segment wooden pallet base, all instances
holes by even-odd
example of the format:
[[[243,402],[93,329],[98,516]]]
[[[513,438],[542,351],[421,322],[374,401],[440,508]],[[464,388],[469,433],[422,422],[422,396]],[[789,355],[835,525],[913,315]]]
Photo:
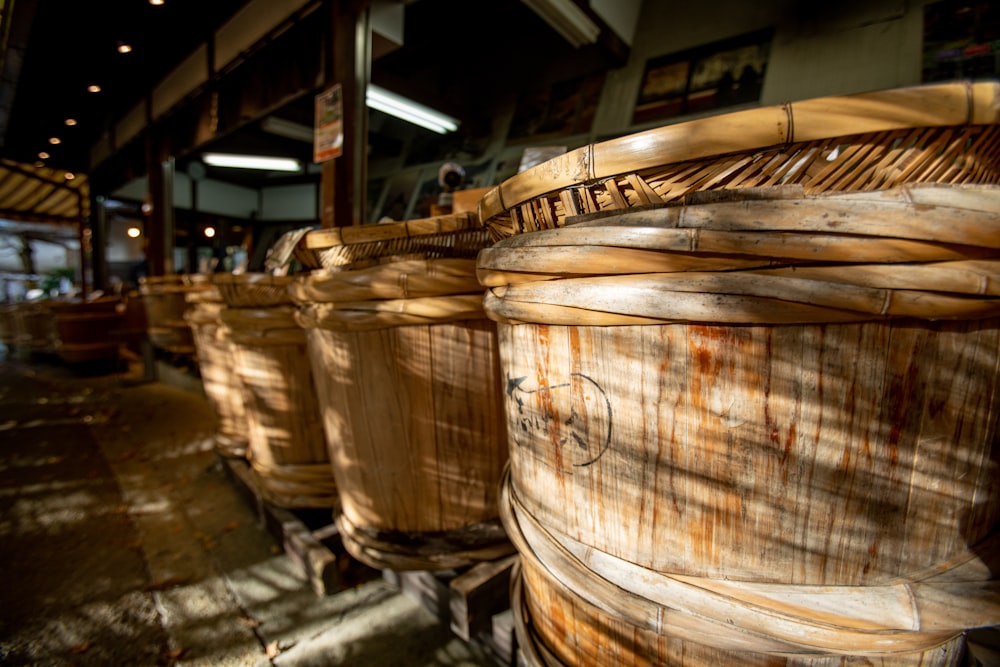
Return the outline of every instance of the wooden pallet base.
[[[501,667],[515,666],[516,651],[509,592],[511,572],[518,556],[511,555],[494,561],[487,561],[459,570],[423,571],[381,570],[381,576],[433,613],[461,639],[477,645]],[[380,572],[352,558],[344,548],[330,512],[323,510],[327,523],[314,528],[319,510],[291,510],[275,506],[264,499],[247,461],[216,455],[217,463],[256,513],[259,521],[283,547],[286,554],[298,565],[318,597],[328,595],[379,576]]]
[[[317,596],[325,596],[355,586],[364,581],[379,577],[379,572],[351,558],[342,544],[330,510],[291,510],[273,505],[263,498],[259,487],[246,460],[222,457],[217,455],[216,459],[223,471],[234,484],[257,515],[259,521],[283,548],[286,554],[299,566]]]
[[[493,561],[482,562],[461,570],[421,571],[405,571],[383,570],[383,578],[393,584],[434,614],[458,636],[464,640],[479,645],[499,666],[510,667],[515,664],[516,652],[512,613],[510,609],[509,589],[511,572],[518,555],[512,555]]]

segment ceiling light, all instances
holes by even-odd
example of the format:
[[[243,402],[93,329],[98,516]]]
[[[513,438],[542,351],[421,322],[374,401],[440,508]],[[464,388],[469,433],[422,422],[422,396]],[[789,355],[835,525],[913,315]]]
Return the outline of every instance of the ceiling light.
[[[66,172],[64,175],[65,180],[74,180],[75,178],[75,174],[71,172]]]
[[[314,132],[312,127],[304,125],[273,116],[264,119],[261,124],[261,129],[270,133],[305,142],[311,144],[314,140]]]
[[[123,42],[118,42],[117,47],[117,51],[122,54],[128,53],[132,51],[132,47],[128,44]]]
[[[95,84],[90,84],[87,88],[88,92],[95,93],[99,92],[101,91],[101,87],[99,85]]]
[[[67,118],[64,122],[66,126],[73,126],[77,125],[77,120],[73,118]]]
[[[45,163],[43,161],[39,160],[34,163],[34,167],[37,168],[41,168],[45,167]]]
[[[132,226],[127,229],[127,235],[131,238],[137,238],[141,235],[141,231],[138,227]]]
[[[595,43],[600,32],[600,27],[572,0],[521,0],[540,17],[575,47]]]
[[[38,153],[38,157],[42,160],[48,159],[50,156],[50,154],[44,151]]]
[[[206,153],[201,157],[205,163],[213,166],[293,172],[301,171],[301,163],[296,159],[245,155]]]
[[[367,106],[441,134],[457,130],[459,120],[397,95],[375,85],[368,85],[366,97]]]
[[[215,236],[216,232],[216,230],[212,227],[210,226],[205,228],[203,233],[206,238],[211,238]]]
[[[53,145],[57,145],[61,143],[61,139],[58,137],[50,137],[48,141],[49,141],[49,143]]]
[[[156,6],[159,6],[164,4],[164,0],[149,0],[149,4]]]

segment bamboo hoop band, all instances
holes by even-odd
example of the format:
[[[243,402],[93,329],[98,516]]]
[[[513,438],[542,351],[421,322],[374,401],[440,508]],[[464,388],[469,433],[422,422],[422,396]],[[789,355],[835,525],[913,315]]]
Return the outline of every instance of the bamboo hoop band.
[[[500,515],[510,538],[526,562],[537,564],[590,604],[648,630],[698,642],[710,636],[716,648],[746,650],[746,638],[761,642],[762,650],[794,654],[879,655],[932,649],[968,628],[995,625],[1000,619],[1000,607],[996,594],[999,582],[905,583],[894,586],[838,587],[742,583],[660,573],[627,562],[542,527],[519,502],[507,469],[501,488]]]
[[[243,459],[247,457],[248,445],[248,441],[245,436],[221,432],[217,432],[214,437],[214,449],[220,455],[226,458]]]
[[[536,628],[525,589],[526,583],[525,563],[520,558],[514,565],[511,574],[510,599],[519,656],[527,667],[569,667],[580,663],[563,661],[546,645],[544,630]],[[756,665],[794,665],[801,667],[812,665],[827,667],[833,664],[841,664],[842,656],[834,656],[835,663],[827,656],[812,654],[805,655],[786,652],[761,653],[760,645],[745,647],[729,656],[730,661],[738,660]],[[924,659],[932,652],[938,660],[932,660],[929,664],[940,665],[954,664],[948,660],[948,655],[962,655],[965,642],[960,634],[948,641],[927,651],[886,656],[887,664],[920,666],[928,664]],[[603,613],[574,591],[560,588],[558,592],[570,600],[574,614],[586,614]],[[711,657],[706,661],[692,656],[689,661],[687,650],[680,664],[689,665],[719,664],[722,658],[713,647],[708,647]],[[650,649],[648,655],[644,655],[642,665],[662,664],[655,661],[654,649]],[[707,638],[703,636],[697,644],[703,647]],[[644,643],[637,636],[635,643],[637,647]],[[600,659],[598,654],[589,657]],[[636,635],[649,634],[638,631]],[[631,641],[630,636],[622,642]],[[752,651],[753,659],[747,654]],[[597,662],[585,664],[604,664]],[[626,651],[632,646],[626,645]]]
[[[490,561],[513,554],[515,549],[508,539],[503,527],[498,520],[476,524],[460,530],[429,533],[406,533],[398,531],[386,531],[354,525],[342,512],[336,519],[336,524],[345,547],[352,557],[376,569],[386,568],[400,570],[437,570],[466,567],[479,562]]]
[[[875,190],[916,182],[998,182],[999,178],[1000,130],[997,126],[1000,86],[996,81],[924,85],[870,93],[816,99],[731,113],[667,126],[579,148],[516,175],[486,193],[478,207],[479,218],[496,240],[520,233],[563,226],[575,215],[676,201],[691,192],[799,183],[809,192]]]
[[[296,304],[320,302],[363,301],[382,299],[402,299],[483,292],[476,276],[476,259],[442,258],[400,261],[357,270],[341,271],[318,269],[296,279],[289,287],[289,293]]]
[[[394,223],[385,223],[321,229],[307,232],[295,248],[295,257],[308,268],[350,268],[357,263],[375,259],[416,254],[426,258],[465,257],[474,259],[478,251],[490,243],[489,232],[479,225],[478,217],[472,211]]]
[[[204,301],[194,300],[188,299],[189,306],[184,313],[183,318],[189,325],[196,326],[214,325],[221,322],[221,311],[226,308],[224,302],[214,300]]]
[[[524,659],[527,667],[568,667],[546,647],[543,641],[533,627],[532,618],[524,592],[523,571],[522,561],[518,559],[511,570],[510,601],[511,610],[514,620],[514,629],[519,657]]]
[[[185,298],[186,303],[193,305],[214,304],[223,304],[222,297],[216,285],[212,284],[205,289],[193,290],[186,291]]]
[[[165,276],[150,276],[139,278],[138,293],[145,298],[174,297],[181,296],[186,301],[190,295],[203,295],[207,298],[211,298],[218,292],[207,275],[199,274],[173,274]]]
[[[304,329],[327,329],[337,331],[365,331],[402,326],[439,324],[465,320],[486,318],[482,293],[403,299],[332,303],[317,303],[301,305],[295,316],[300,327]]]
[[[934,261],[996,256],[1000,245],[1000,188],[993,186],[935,186],[905,187],[877,193],[802,195],[801,187],[781,187],[740,191],[740,198],[721,202],[689,203],[593,216],[571,226],[511,237],[479,253],[477,275],[484,286],[571,276],[714,269],[725,270],[804,262],[894,263]]]
[[[885,192],[788,197],[782,188],[745,192],[748,199],[692,205],[667,206],[586,220],[575,226],[510,237],[480,252],[477,269],[480,282],[489,288],[483,301],[489,317],[498,321],[598,326],[694,322],[738,324],[786,324],[865,321],[904,317],[924,319],[979,319],[1000,316],[1000,188],[993,186],[903,187]]]
[[[269,465],[255,459],[251,447],[248,458],[263,495],[272,503],[281,507],[320,508],[339,508],[339,495],[328,463],[319,464]]]
[[[267,308],[226,308],[220,312],[220,318],[232,343],[255,346],[299,344],[305,344],[305,333],[296,321],[296,309],[292,306],[276,306]]]
[[[593,326],[706,322],[728,324],[797,324],[871,321],[896,318],[939,319],[985,319],[1000,316],[1000,299],[945,295],[928,290],[872,288],[839,281],[801,279],[789,271],[783,275],[752,271],[735,273],[697,273],[629,275],[520,284],[489,289],[483,301],[487,316],[498,322]],[[1000,264],[993,262],[991,281],[1000,278],[997,268]],[[848,279],[852,267],[839,276]],[[861,267],[863,277],[870,267]]]
[[[231,307],[248,308],[258,308],[292,304],[291,298],[288,294],[288,288],[294,278],[290,276],[277,276],[265,273],[250,273],[248,274],[216,274],[214,282],[224,303]]]

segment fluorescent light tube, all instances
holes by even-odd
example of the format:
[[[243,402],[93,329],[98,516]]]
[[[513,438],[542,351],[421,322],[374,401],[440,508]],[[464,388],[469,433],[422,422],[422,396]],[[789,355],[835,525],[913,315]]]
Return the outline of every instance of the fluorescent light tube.
[[[301,164],[296,159],[245,155],[210,153],[206,153],[201,157],[205,163],[213,166],[293,172],[301,171]]]
[[[524,4],[528,6],[577,49],[583,45],[595,43],[600,33],[600,27],[572,0],[521,0]]]
[[[441,134],[457,130],[459,120],[397,95],[375,85],[368,85],[366,99],[367,106]]]
[[[264,119],[261,124],[261,129],[268,132],[281,136],[302,141],[310,144],[314,142],[314,131],[312,127],[286,120],[278,117],[271,116]]]

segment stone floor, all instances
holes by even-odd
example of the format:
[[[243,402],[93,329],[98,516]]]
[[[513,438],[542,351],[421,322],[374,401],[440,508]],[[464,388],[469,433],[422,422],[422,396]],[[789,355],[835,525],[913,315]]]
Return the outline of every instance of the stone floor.
[[[493,667],[497,664],[478,647],[461,641],[433,614],[373,570],[358,565],[344,590],[318,596],[224,473],[212,448],[213,419],[207,401],[195,392],[144,376],[142,365],[126,364],[115,373],[68,367],[55,360],[13,354],[0,350],[0,665],[144,665],[293,667],[349,665]]]

